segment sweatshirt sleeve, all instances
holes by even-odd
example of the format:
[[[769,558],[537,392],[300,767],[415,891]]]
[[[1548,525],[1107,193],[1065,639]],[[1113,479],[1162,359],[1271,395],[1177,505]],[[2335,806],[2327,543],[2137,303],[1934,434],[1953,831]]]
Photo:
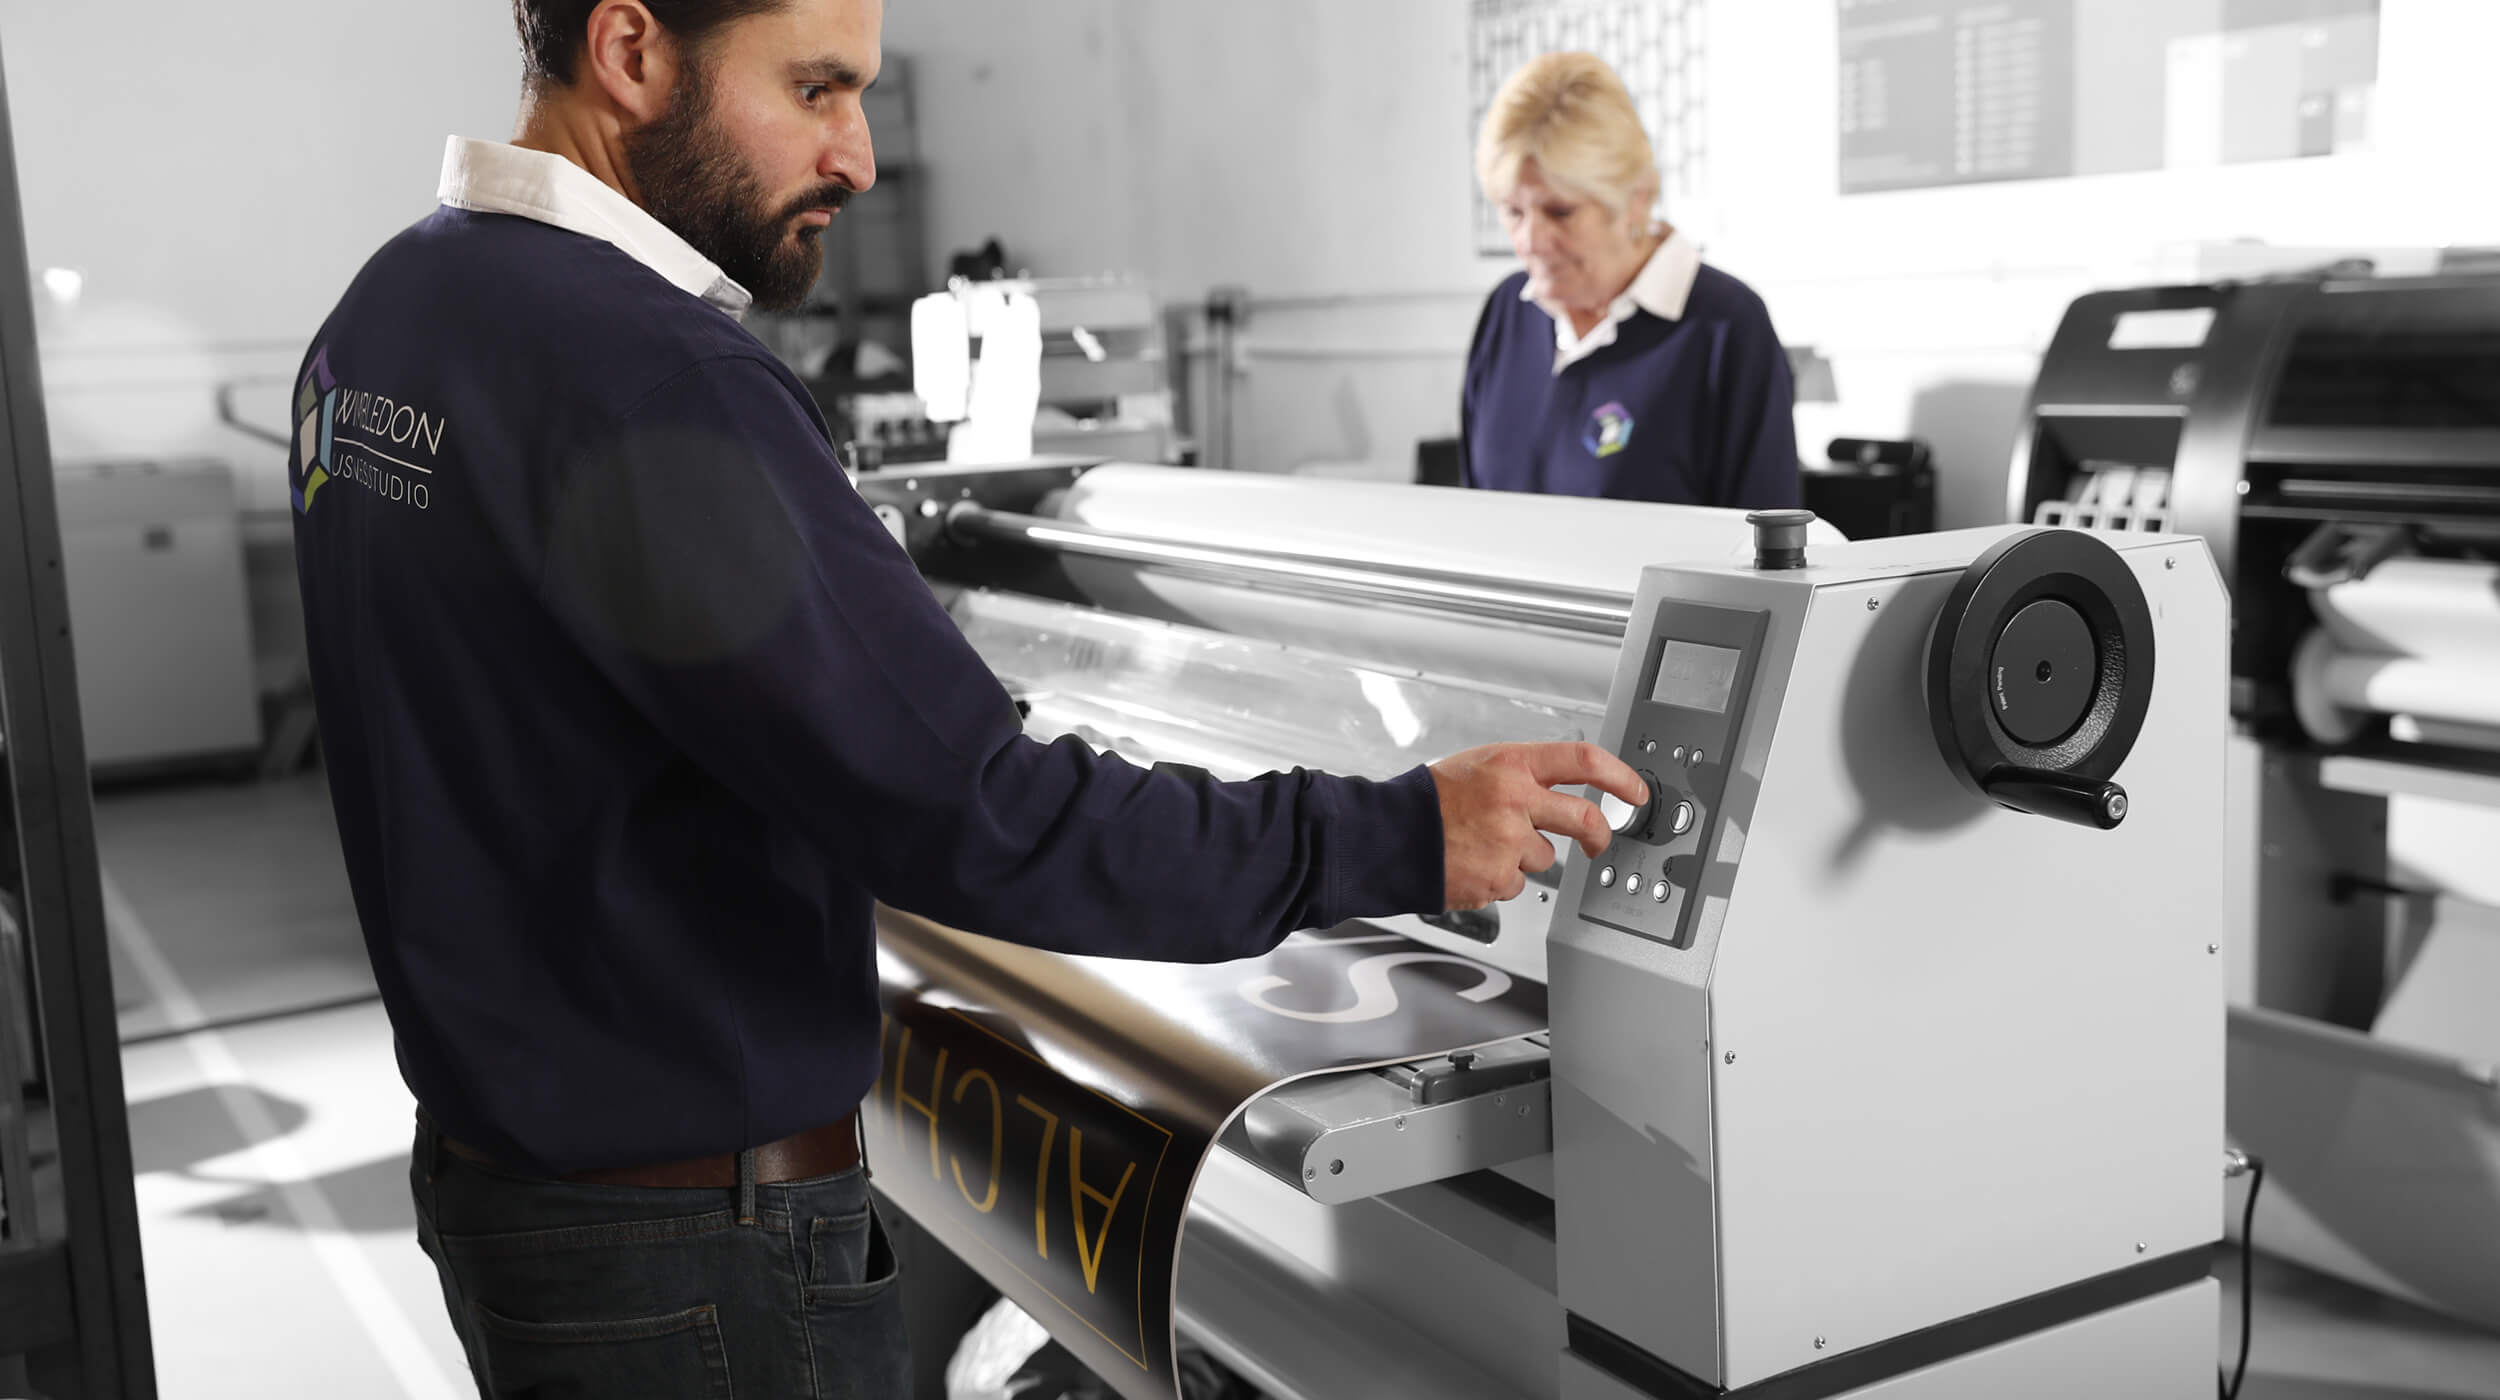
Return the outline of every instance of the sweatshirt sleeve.
[[[1711,380],[1716,399],[1717,461],[1712,465],[1718,497],[1707,504],[1752,510],[1796,507],[1801,502],[1802,486],[1795,436],[1793,383],[1787,359],[1765,308],[1748,295],[1738,313],[1719,325]]]
[[[1423,766],[1380,783],[1297,769],[1235,783],[1097,753],[1073,737],[1045,745],[1024,735],[1016,707],[835,462],[826,441],[772,369],[748,357],[707,359],[661,385],[579,451],[557,484],[541,587],[547,603],[597,667],[697,766],[758,809],[799,829],[883,902],[971,931],[1065,952],[1192,963],[1259,954],[1296,929],[1443,906],[1442,838],[1437,789]]]

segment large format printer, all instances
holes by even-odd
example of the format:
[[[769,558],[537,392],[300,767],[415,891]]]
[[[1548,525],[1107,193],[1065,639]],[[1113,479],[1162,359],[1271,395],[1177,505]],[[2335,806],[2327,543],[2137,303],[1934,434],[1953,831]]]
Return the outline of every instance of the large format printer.
[[[2269,1167],[2255,1229],[2260,1247],[2491,1327],[2500,1327],[2500,911],[2500,473],[2500,282],[2487,279],[2311,279],[2098,292],[2072,303],[2043,362],[2009,480],[2012,519],[2113,531],[2177,531],[2205,538],[2231,591],[2231,923],[2221,931],[2231,969],[2228,1120],[2232,1139]]]
[[[1999,528],[1848,544],[1800,517],[1127,466],[1047,463],[867,473],[857,483],[1043,736],[1238,777],[1303,764],[1378,777],[1490,740],[1588,739],[1648,776],[1649,806],[1608,805],[1614,844],[1593,861],[1576,849],[1502,905],[1299,933],[1264,958],[1206,968],[1061,957],[879,911],[886,1071],[862,1116],[879,1191],[1127,1396],[1172,1395],[1176,1330],[1274,1396],[2199,1397],[2212,1385],[2223,1184],[2221,882],[2226,605],[2205,545],[2190,536]]]

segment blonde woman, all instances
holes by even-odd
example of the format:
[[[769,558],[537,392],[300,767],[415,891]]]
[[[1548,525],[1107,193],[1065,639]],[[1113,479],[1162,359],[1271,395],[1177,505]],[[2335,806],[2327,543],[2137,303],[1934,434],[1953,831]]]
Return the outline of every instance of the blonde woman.
[[[1493,290],[1476,329],[1464,383],[1461,433],[1466,484],[1481,488],[1757,509],[1796,506],[1800,494],[1788,363],[1761,298],[1732,276],[1703,264],[1693,242],[1656,217],[1657,162],[1629,94],[1613,71],[1591,54],[1565,53],[1537,57],[1511,76],[1490,105],[1477,150],[1478,177],[1524,267]]]

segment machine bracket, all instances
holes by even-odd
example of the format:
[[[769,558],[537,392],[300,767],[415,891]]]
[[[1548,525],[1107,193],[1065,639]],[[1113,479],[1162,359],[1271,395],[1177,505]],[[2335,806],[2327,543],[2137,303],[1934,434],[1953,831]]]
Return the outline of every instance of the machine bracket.
[[[1224,1147],[1323,1204],[1343,1204],[1532,1158],[1551,1151],[1550,1062],[1545,1047],[1525,1038],[1479,1050],[1471,1066],[1459,1067],[1448,1057],[1379,1071],[1365,1070],[1314,1077],[1289,1084],[1250,1104],[1221,1139]]]

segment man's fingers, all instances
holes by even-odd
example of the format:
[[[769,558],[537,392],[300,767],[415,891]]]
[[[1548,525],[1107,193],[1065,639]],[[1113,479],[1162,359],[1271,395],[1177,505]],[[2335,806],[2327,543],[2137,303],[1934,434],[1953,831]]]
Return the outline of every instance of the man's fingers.
[[[1529,816],[1536,827],[1577,842],[1586,854],[1593,858],[1600,856],[1611,842],[1612,832],[1601,811],[1594,803],[1573,795],[1549,791],[1531,806]]]
[[[1522,849],[1519,868],[1531,874],[1544,872],[1556,864],[1557,858],[1551,843],[1540,834],[1531,832]]]
[[[1647,800],[1648,794],[1637,773],[1623,761],[1597,745],[1585,742],[1569,743],[1558,742],[1527,746],[1526,758],[1533,778],[1543,787],[1593,785],[1625,801],[1637,804]]]

